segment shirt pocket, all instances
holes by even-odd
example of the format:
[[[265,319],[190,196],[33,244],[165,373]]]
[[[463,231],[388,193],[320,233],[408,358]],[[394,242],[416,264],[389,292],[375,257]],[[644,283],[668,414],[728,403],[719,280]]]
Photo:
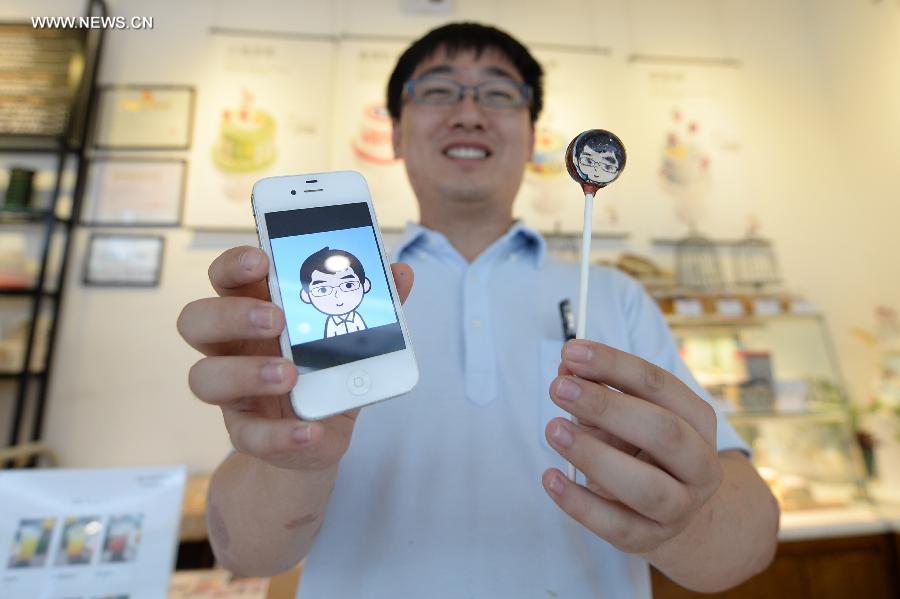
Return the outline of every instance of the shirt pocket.
[[[540,385],[538,402],[539,408],[539,428],[538,433],[544,448],[551,452],[562,461],[561,457],[548,443],[546,439],[545,430],[548,422],[557,417],[568,419],[570,414],[555,404],[549,395],[549,388],[552,382],[556,378],[560,361],[561,350],[564,344],[563,340],[546,338],[541,340],[539,369],[540,377]]]

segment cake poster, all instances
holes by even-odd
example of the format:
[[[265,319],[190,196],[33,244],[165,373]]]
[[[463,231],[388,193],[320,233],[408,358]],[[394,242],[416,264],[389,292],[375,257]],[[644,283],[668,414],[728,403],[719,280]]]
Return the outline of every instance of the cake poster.
[[[380,227],[390,229],[400,229],[408,222],[417,220],[418,208],[402,160],[395,158],[392,143],[392,124],[386,108],[386,88],[392,69],[406,45],[399,42],[341,40],[338,52],[338,76],[334,109],[334,139],[332,149],[332,166],[334,170],[356,170],[364,175],[369,185]]]
[[[206,78],[198,88],[197,124],[184,222],[193,228],[254,230],[250,204],[250,195],[253,183],[263,177],[318,172],[328,170],[334,62],[334,43],[326,40],[296,39],[277,39],[213,32],[207,59]]]
[[[722,237],[740,237],[746,234],[748,223],[756,220],[757,212],[743,144],[743,114],[740,69],[732,66],[653,63],[648,61],[629,64],[630,124],[624,139],[628,149],[631,168],[627,179],[631,180],[636,213],[654,237],[683,237],[692,231],[708,235],[710,231],[719,231]]]
[[[545,71],[544,84],[545,92],[544,107],[535,128],[535,149],[514,208],[517,216],[533,227],[544,232],[574,233],[582,230],[583,208],[583,194],[565,171],[565,149],[575,136],[588,129],[601,128],[618,132],[615,103],[619,92],[610,89],[610,81],[618,80],[617,71],[621,69],[606,55],[588,50],[572,50],[556,51],[537,49],[534,54]],[[616,190],[603,191],[593,213],[593,230],[617,230],[621,223],[619,203],[615,199],[621,194]]]

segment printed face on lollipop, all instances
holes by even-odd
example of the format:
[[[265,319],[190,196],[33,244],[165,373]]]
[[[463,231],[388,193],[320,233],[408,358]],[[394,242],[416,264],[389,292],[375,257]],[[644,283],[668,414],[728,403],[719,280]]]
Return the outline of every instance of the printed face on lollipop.
[[[619,138],[611,132],[600,129],[591,129],[580,134],[571,141],[566,150],[566,165],[569,175],[580,184],[586,193],[605,187],[617,179],[621,174],[626,164],[626,154],[624,146]]]
[[[596,150],[587,145],[585,145],[578,157],[578,162],[579,168],[582,172],[589,180],[599,184],[605,184],[614,180],[617,176],[619,168],[619,162],[614,152],[610,149],[606,149]]]

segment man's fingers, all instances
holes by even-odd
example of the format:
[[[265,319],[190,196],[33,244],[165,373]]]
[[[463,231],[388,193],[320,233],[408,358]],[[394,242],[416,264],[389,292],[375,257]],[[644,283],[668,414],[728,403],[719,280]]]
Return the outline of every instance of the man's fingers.
[[[642,516],[663,524],[675,523],[689,510],[692,501],[684,486],[661,469],[619,451],[598,440],[571,423],[557,417],[550,422],[546,430],[547,439],[554,448],[606,494],[613,497]]]
[[[220,405],[243,398],[253,396],[274,396],[288,393],[297,381],[297,369],[291,361],[282,358],[249,356],[245,357],[230,356],[204,358],[196,363],[189,372],[189,385],[193,393],[204,402]]]
[[[716,420],[714,410],[675,375],[641,358],[605,345],[586,340],[578,339],[565,344],[562,351],[562,359],[569,371],[582,378],[613,387],[635,397],[650,401],[681,416],[714,447],[716,440]]]
[[[222,413],[233,445],[237,451],[268,461],[283,455],[294,454],[306,450],[322,438],[323,428],[321,424],[293,419],[278,419],[268,418],[224,407]]]
[[[412,268],[408,265],[404,263],[393,263],[391,266],[392,273],[397,291],[399,295],[401,303],[405,302],[412,288],[414,280],[414,273]]]
[[[245,297],[203,298],[190,303],[182,310],[177,323],[178,329],[183,338],[194,348],[203,353],[216,353],[215,345],[239,340],[248,340],[269,339],[277,337],[283,329],[285,322],[283,312],[271,302]]]
[[[341,434],[329,428],[324,421],[314,422],[282,418],[272,419],[241,411],[225,408],[222,412],[232,443],[236,450],[253,456],[280,467],[297,469],[301,468],[314,469],[332,467],[346,451],[350,438],[350,434]]]
[[[550,394],[555,403],[578,418],[580,424],[593,426],[603,430],[635,447],[642,449],[654,459],[659,465],[673,476],[687,483],[704,484],[710,479],[709,474],[717,461],[714,449],[697,431],[678,415],[655,404],[620,392],[604,385],[573,376],[558,377],[551,385]]]
[[[543,473],[542,484],[550,496],[563,511],[590,530],[619,549],[629,553],[644,553],[652,549],[669,536],[662,526],[639,515],[619,504],[604,499],[578,484],[571,482],[558,469],[552,468]]]
[[[243,296],[266,300],[270,299],[266,278],[269,271],[269,263],[267,255],[258,248],[247,246],[242,246],[229,249],[216,258],[210,266],[208,271],[210,282],[217,293],[221,296]]]

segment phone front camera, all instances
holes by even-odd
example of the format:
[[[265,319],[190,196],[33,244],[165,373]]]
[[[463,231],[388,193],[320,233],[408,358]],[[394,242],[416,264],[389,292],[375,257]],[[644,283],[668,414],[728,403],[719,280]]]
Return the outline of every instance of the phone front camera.
[[[292,189],[290,193],[292,194],[290,195],[296,195],[296,190],[294,190]]]

